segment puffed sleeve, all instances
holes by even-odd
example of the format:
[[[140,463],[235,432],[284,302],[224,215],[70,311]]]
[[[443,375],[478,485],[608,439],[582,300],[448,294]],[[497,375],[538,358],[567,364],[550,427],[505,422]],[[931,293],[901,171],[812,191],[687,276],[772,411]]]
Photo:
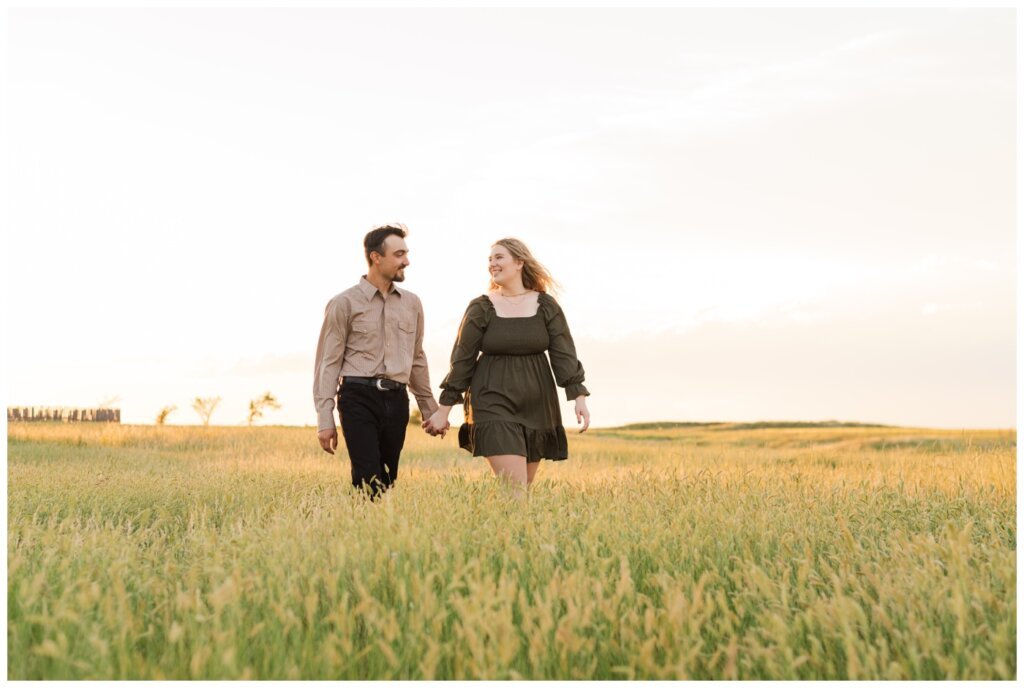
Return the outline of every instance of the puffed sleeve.
[[[463,402],[463,393],[469,388],[477,362],[483,337],[489,318],[490,301],[485,295],[470,302],[462,320],[452,352],[450,370],[440,385],[442,392],[438,400],[441,405],[452,406]]]
[[[577,358],[574,343],[564,313],[554,298],[543,292],[539,297],[539,303],[543,313],[549,336],[549,356],[556,383],[565,388],[567,399],[571,401],[582,395],[589,396],[589,392],[583,384],[585,373],[582,365]]]

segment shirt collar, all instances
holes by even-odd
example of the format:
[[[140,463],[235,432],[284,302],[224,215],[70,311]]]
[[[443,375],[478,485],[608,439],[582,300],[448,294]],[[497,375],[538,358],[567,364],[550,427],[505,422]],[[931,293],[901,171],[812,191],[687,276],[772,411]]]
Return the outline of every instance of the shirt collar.
[[[366,275],[362,275],[358,286],[367,299],[371,299],[376,292],[380,291],[373,284],[368,281]],[[393,293],[401,297],[401,292],[392,282],[389,294]]]

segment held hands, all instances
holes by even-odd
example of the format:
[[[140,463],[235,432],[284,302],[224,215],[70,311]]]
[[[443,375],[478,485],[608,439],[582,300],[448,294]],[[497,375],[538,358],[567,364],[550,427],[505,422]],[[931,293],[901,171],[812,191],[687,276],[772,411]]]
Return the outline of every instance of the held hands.
[[[433,415],[422,423],[423,429],[430,435],[444,437],[446,433],[450,428],[450,423],[447,419],[451,409],[451,406],[439,406]]]
[[[579,431],[581,433],[585,432],[588,428],[590,423],[590,413],[586,404],[586,395],[579,395],[575,401],[575,410],[577,422],[583,424]]]

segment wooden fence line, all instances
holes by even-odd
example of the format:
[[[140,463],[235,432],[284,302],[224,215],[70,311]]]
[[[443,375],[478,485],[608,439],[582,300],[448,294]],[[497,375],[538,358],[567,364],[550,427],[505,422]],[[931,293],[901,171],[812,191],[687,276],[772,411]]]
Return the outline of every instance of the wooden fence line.
[[[77,409],[53,407],[7,407],[7,423],[18,422],[101,422],[120,423],[120,409],[110,409],[106,408],[94,409]]]

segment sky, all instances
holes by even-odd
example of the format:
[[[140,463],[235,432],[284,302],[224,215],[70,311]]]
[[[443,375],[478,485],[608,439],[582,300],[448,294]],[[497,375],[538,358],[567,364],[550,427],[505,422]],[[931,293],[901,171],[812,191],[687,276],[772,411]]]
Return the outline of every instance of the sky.
[[[197,424],[192,398],[222,396],[213,424],[244,425],[249,400],[269,390],[282,404],[262,424],[316,425],[312,393],[313,358],[326,302],[365,274],[361,239],[372,226],[395,219],[409,226],[410,265],[404,285],[424,300],[426,348],[434,389],[445,375],[459,320],[469,301],[486,289],[489,246],[506,235],[521,238],[565,287],[559,296],[587,375],[594,426],[650,421],[833,420],[947,428],[1002,428],[1016,425],[1016,17],[1014,9],[483,9],[58,9],[11,9],[8,18],[6,121],[8,161],[4,339],[6,404],[89,407],[113,400],[127,423],[152,423],[160,407],[177,405],[168,423]],[[576,426],[571,404],[562,403],[566,427]]]

